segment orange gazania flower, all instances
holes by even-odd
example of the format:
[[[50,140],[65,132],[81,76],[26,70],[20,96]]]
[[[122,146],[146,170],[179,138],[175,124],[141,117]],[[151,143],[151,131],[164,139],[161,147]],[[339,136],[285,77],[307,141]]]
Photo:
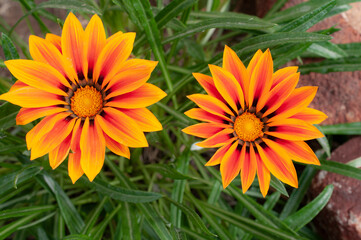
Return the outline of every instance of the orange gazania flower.
[[[18,79],[9,92],[1,95],[0,99],[5,100],[22,107],[16,119],[17,123],[21,125],[27,124],[39,118],[44,117],[26,136],[27,145],[31,152],[31,160],[35,159],[49,153],[50,166],[54,169],[60,165],[69,154],[68,167],[69,175],[73,182],[77,181],[84,172],[91,182],[100,171],[104,163],[105,147],[121,156],[130,157],[129,147],[147,147],[148,143],[143,132],[160,131],[162,127],[158,120],[146,107],[162,99],[166,94],[156,86],[146,83],[158,62],[139,59],[128,59],[132,51],[135,33],[124,33],[118,32],[107,39],[101,19],[97,15],[93,16],[84,31],[76,16],[70,12],[65,21],[61,37],[49,33],[45,39],[30,35],[29,42],[30,54],[34,60],[11,60],[4,62],[12,74]]]
[[[246,68],[233,50],[226,46],[223,57],[223,67],[209,65],[212,77],[198,73],[192,74],[209,95],[193,94],[188,97],[200,107],[189,110],[185,113],[188,117],[207,122],[196,124],[182,130],[186,133],[206,139],[196,145],[206,148],[220,147],[205,166],[211,166],[219,164],[224,189],[240,172],[243,192],[247,191],[257,174],[261,192],[264,197],[268,193],[270,181],[270,173],[285,183],[297,188],[298,184],[297,175],[292,160],[308,164],[320,164],[312,150],[304,141],[324,136],[311,124],[318,124],[328,117],[325,114],[317,110],[307,107],[313,99],[318,87],[302,87],[295,89],[299,79],[299,74],[296,67],[286,67],[273,73],[273,61],[269,50],[263,53],[259,49]]]

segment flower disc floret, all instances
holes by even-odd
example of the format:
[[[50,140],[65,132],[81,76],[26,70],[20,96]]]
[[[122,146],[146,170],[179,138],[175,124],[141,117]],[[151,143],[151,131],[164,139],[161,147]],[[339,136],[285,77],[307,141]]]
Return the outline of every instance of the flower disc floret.
[[[263,136],[263,132],[262,130],[264,126],[263,122],[256,116],[253,113],[245,112],[244,113],[237,117],[234,124],[234,129],[238,137],[242,140],[246,142],[251,142]]]
[[[89,117],[93,117],[98,113],[100,112],[103,106],[103,101],[102,94],[95,88],[91,86],[86,86],[84,87],[78,88],[74,93],[74,94],[71,98],[71,109],[77,116],[82,118]]]

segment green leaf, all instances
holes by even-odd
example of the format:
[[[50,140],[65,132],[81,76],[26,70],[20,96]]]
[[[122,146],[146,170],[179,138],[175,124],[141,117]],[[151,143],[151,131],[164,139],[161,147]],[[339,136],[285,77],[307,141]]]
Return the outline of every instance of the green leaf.
[[[174,18],[178,15],[183,11],[191,6],[197,2],[199,0],[173,0],[156,15],[155,20],[157,22],[158,28],[162,27],[168,22]]]
[[[44,172],[37,177],[38,182],[51,193],[53,194],[58,204],[60,211],[69,230],[71,234],[76,234],[81,232],[85,225],[81,217],[73,204],[67,195],[59,185],[48,173],[44,171]]]
[[[16,48],[9,37],[4,33],[1,34],[2,47],[4,52],[5,58],[7,60],[15,59],[19,59],[19,55],[16,49]]]
[[[216,235],[210,232],[204,224],[202,220],[196,212],[192,209],[183,204],[176,201],[170,198],[166,197],[166,201],[167,200],[173,204],[185,214],[190,222],[192,222],[196,228],[201,230],[206,234],[212,236],[216,236]]]
[[[100,9],[95,5],[93,1],[89,0],[48,0],[50,1],[43,2],[37,5],[36,9],[53,8],[70,10],[75,11],[84,12],[94,14],[102,15],[102,13]]]
[[[344,51],[337,45],[330,42],[325,42],[321,43],[314,43],[306,50],[309,52],[318,56],[323,57],[329,59],[334,59],[346,57],[348,56],[346,52]]]
[[[361,135],[361,122],[355,122],[351,123],[344,123],[340,124],[330,125],[319,126],[322,130],[324,134],[339,135]]]
[[[97,221],[100,214],[103,209],[105,204],[109,199],[108,197],[104,197],[97,207],[95,209],[88,219],[87,220],[85,226],[82,230],[82,234],[88,234]]]
[[[94,239],[102,239],[102,236],[104,231],[109,223],[117,213],[118,213],[121,208],[121,204],[118,204],[113,210],[111,213],[107,214],[107,215],[103,221],[96,227],[92,229],[91,233],[88,235],[90,236]]]
[[[137,219],[138,215],[136,210],[132,204],[128,204],[127,202],[123,203],[123,208],[121,212],[121,217],[122,221],[118,221],[120,222],[118,223],[121,227],[121,232],[123,233],[122,238],[122,239],[135,240],[140,240],[141,238],[140,232],[141,233],[139,224]],[[120,235],[119,238],[120,240]]]
[[[86,178],[81,178],[79,182],[95,190],[100,193],[113,199],[119,200],[122,201],[136,203],[145,202],[149,202],[154,201],[162,197],[162,195],[158,193],[141,191],[137,190],[127,189],[111,185],[106,182],[99,179],[94,180],[93,182],[89,182]]]
[[[361,166],[361,157],[359,157],[355,159],[348,162],[347,161],[347,165],[349,165],[356,168],[360,168]]]
[[[19,228],[25,224],[29,222],[33,219],[39,215],[39,213],[36,213],[29,216],[27,216],[16,221],[12,221],[12,222],[0,228],[0,240],[2,240],[8,237],[9,236]]]
[[[91,240],[94,239],[86,235],[80,234],[72,234],[70,235],[69,235],[63,238],[63,240]]]
[[[0,195],[6,192],[11,189],[16,189],[18,185],[32,178],[41,172],[43,168],[37,165],[33,166],[30,166],[26,168],[4,175],[0,178],[0,187],[1,191]]]
[[[331,197],[333,190],[333,185],[329,185],[325,187],[325,188],[317,197],[300,210],[285,219],[284,222],[292,228],[296,230],[297,231],[310,222],[313,218],[317,216],[319,212],[323,209]]]
[[[145,167],[151,169],[156,172],[159,172],[163,177],[167,177],[173,179],[192,179],[191,177],[184,175],[178,171],[174,168],[168,165],[164,164],[150,164],[145,166]]]
[[[0,106],[0,129],[5,130],[11,127],[15,126],[16,122],[15,119],[20,109],[20,107],[7,102]]]
[[[0,211],[0,220],[5,219],[11,218],[24,216],[33,214],[37,213],[46,212],[54,209],[56,207],[52,205],[48,205],[46,206],[31,206],[22,208],[10,209]]]
[[[270,185],[274,188],[279,192],[285,196],[287,197],[289,196],[287,191],[283,183],[272,175],[271,178]]]
[[[339,72],[356,71],[361,70],[361,58],[359,57],[349,57],[347,58],[331,59],[322,61],[322,62],[313,63],[300,66],[299,71],[303,74],[307,74],[311,72],[316,72],[326,74],[324,73],[335,72]]]
[[[298,18],[282,27],[279,31],[280,32],[301,32],[305,31],[317,23],[324,19],[326,15],[336,4],[337,3],[333,0],[332,0],[320,7]]]
[[[318,143],[320,144],[323,150],[324,150],[328,157],[332,156],[331,155],[331,148],[328,140],[326,136],[325,136],[321,138],[317,138]],[[320,132],[325,135],[324,131],[323,130],[319,125],[315,125]]]
[[[361,180],[361,169],[345,164],[333,161],[324,160],[320,160],[321,164],[322,165],[318,166],[313,165],[311,166],[317,169],[322,170],[332,172],[356,179]]]
[[[339,44],[336,45],[343,50],[349,57],[361,57],[361,52],[359,51],[361,48],[361,42],[354,42],[356,43]]]

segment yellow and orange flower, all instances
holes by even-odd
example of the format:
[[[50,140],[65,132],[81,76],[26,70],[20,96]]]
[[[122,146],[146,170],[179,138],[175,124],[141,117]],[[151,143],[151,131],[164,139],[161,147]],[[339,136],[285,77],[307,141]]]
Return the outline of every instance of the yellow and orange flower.
[[[273,73],[273,61],[269,50],[263,52],[259,49],[246,68],[235,52],[226,46],[223,57],[223,67],[209,65],[212,77],[198,73],[192,74],[209,95],[193,94],[188,97],[200,107],[189,110],[185,113],[188,117],[207,122],[193,125],[184,129],[185,133],[206,139],[196,145],[206,148],[220,147],[205,166],[213,166],[219,164],[222,177],[223,187],[226,188],[236,176],[240,173],[243,192],[247,192],[257,173],[260,189],[263,196],[267,194],[270,182],[270,173],[285,183],[297,188],[298,184],[297,175],[292,160],[308,164],[320,165],[319,161],[311,149],[304,141],[324,136],[311,124],[318,124],[328,117],[325,114],[317,110],[308,107],[316,93],[318,87],[305,87],[295,88],[299,79],[298,67],[286,67]]]
[[[129,147],[148,147],[144,132],[158,131],[162,129],[160,122],[155,117],[146,107],[153,104],[167,95],[156,86],[146,83],[158,62],[139,59],[128,59],[131,54],[136,33],[125,33],[119,32],[107,38],[101,19],[97,15],[93,16],[84,31],[76,16],[70,12],[65,21],[61,37],[51,34],[47,34],[45,39],[30,35],[29,42],[29,49],[33,60],[11,60],[4,62],[9,70],[18,80],[12,87],[8,93],[1,95],[0,99],[5,100],[22,107],[16,119],[17,123],[21,125],[27,124],[39,118],[45,117],[26,135],[27,146],[31,153],[32,160],[49,153],[49,162],[53,169],[59,166],[69,154],[68,165],[69,176],[74,183],[85,173],[91,182],[100,171],[103,165],[106,147],[116,154],[130,158]]]

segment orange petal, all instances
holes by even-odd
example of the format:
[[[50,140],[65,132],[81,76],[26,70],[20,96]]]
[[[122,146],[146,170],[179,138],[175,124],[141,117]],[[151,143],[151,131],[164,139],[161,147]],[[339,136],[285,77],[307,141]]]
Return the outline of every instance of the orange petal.
[[[229,121],[226,121],[218,116],[217,116],[206,111],[200,108],[193,108],[184,113],[184,114],[190,118],[198,120],[207,122],[222,123],[226,123]]]
[[[235,140],[231,140],[223,146],[219,148],[211,158],[205,165],[206,166],[212,166],[217,165],[221,163],[221,161],[226,153],[232,145],[232,144],[234,141]]]
[[[253,151],[254,153],[253,147],[251,144],[248,149],[245,143],[242,148],[241,157],[240,156],[241,162],[241,176],[242,190],[244,194],[249,188],[253,182],[256,174],[257,163],[255,158],[251,156],[251,151]]]
[[[210,137],[203,141],[196,144],[197,146],[205,148],[220,147],[224,145],[225,145],[226,142],[230,141],[230,139],[236,139],[233,134],[234,130],[231,128],[227,128]]]
[[[45,37],[45,40],[49,42],[55,46],[59,51],[60,53],[62,52],[61,45],[61,37],[54,34],[48,33],[47,33]]]
[[[242,62],[234,51],[226,45],[225,46],[225,47],[223,55],[223,68],[229,72],[233,75],[240,85],[242,89],[244,95],[244,99],[248,102],[248,93],[250,77],[249,76],[247,70]]]
[[[257,106],[257,111],[261,111],[262,110],[264,112],[263,117],[264,117],[273,112],[281,106],[282,104],[292,92],[295,88],[298,82],[300,73],[296,73],[291,75],[286,79],[281,82],[271,90],[266,98],[262,98],[262,103],[260,100]]]
[[[223,118],[224,119],[228,121],[231,121],[229,117],[234,115],[230,109],[222,102],[216,98],[213,97],[208,95],[198,94],[188,95],[187,97],[198,105],[199,107],[208,112]]]
[[[288,140],[299,141],[311,140],[312,139],[324,137],[324,136],[317,128],[310,124],[309,124],[302,120],[294,119],[286,119],[284,120],[276,121],[268,124],[269,128],[267,132],[264,132],[267,134],[275,137],[284,139]]]
[[[121,69],[121,64],[128,58],[132,51],[135,37],[135,33],[129,32],[130,33],[125,33],[118,36],[118,37],[114,38],[107,42],[105,46],[101,52],[96,62],[93,74],[93,78],[96,83],[100,77],[101,79],[100,83],[107,84]]]
[[[250,62],[247,67],[247,70],[249,78],[252,76],[254,70],[260,59],[263,54],[263,52],[259,49],[252,58]]]
[[[45,107],[41,108],[21,108],[19,112],[16,117],[16,124],[19,125],[25,125],[39,118],[62,112],[69,110],[68,109],[60,107]]]
[[[213,65],[209,65],[210,70],[216,87],[218,91],[222,96],[235,112],[237,112],[240,108],[244,109],[244,99],[243,92],[239,84],[233,75],[227,71],[217,66]]]
[[[58,95],[46,92],[33,87],[26,87],[18,88],[12,92],[12,90],[4,94],[0,95],[0,100],[5,100],[19,106],[26,108],[34,108],[47,107],[55,105],[67,105],[67,103],[63,100],[64,98]]]
[[[158,62],[154,61],[145,60],[139,59],[130,59],[132,60],[125,61],[122,65],[121,71],[116,74],[110,81],[106,88],[107,94],[106,99],[108,99],[120,95],[131,92],[137,89],[146,83],[151,75],[152,72],[156,66]]]
[[[60,145],[71,133],[73,129],[76,120],[77,119],[73,118],[68,117],[70,118],[63,118],[56,122],[54,124],[50,131],[45,134],[44,134],[39,140],[38,135],[35,141],[34,139],[33,142],[31,149],[31,160],[35,159],[44,155],[51,151]]]
[[[297,188],[298,186],[297,174],[293,164],[287,153],[276,143],[268,139],[263,139],[265,141],[260,145],[256,143],[256,146],[259,153],[262,161],[273,175],[283,182],[288,184],[293,187]]]
[[[32,35],[29,38],[29,50],[31,55],[34,60],[43,63],[48,64],[57,70],[61,74],[72,82],[75,83],[78,81],[76,72],[72,66],[70,60],[64,57],[61,53],[53,44],[46,40],[36,36]]]
[[[18,79],[22,82],[28,85],[47,92],[63,96],[67,96],[66,89],[72,87],[62,74],[48,64],[31,60],[15,59],[17,60],[9,60],[4,62],[7,67],[12,74]]]
[[[80,154],[80,147],[79,142],[80,144],[80,139],[84,122],[83,120],[79,119],[78,119],[75,124],[73,130],[71,142],[71,150],[75,153],[79,152]]]
[[[120,111],[113,108],[104,108],[101,115],[97,115],[95,119],[100,125],[104,132],[110,137],[121,144],[130,147],[147,147],[148,145],[147,141],[143,133],[135,121]]]
[[[226,128],[230,128],[231,127],[230,125],[213,123],[200,123],[191,126],[185,127],[187,128],[182,129],[182,131],[190,135],[196,136],[202,138],[208,138],[216,134]]]
[[[198,82],[205,90],[208,94],[209,95],[218,99],[223,102],[224,102],[224,99],[217,89],[215,85],[212,77],[199,73],[192,73],[195,78]]]
[[[122,112],[134,120],[143,132],[148,132],[159,131],[163,129],[161,124],[158,120],[153,114],[153,113],[146,108],[140,108],[136,109],[117,109]]]
[[[253,147],[250,152],[251,156],[251,158],[255,160],[257,163],[257,174],[260,190],[264,198],[267,194],[269,189],[270,181],[271,175],[270,177],[270,172],[262,161],[257,149],[253,149]]]
[[[262,102],[262,98],[266,97],[271,87],[272,83],[273,66],[273,62],[271,54],[269,50],[269,48],[260,58],[252,73],[250,80],[249,95],[248,94],[249,102],[249,106],[256,106],[260,100]]]
[[[290,156],[292,160],[303,163],[309,164],[320,165],[320,163],[317,157],[307,143],[306,143],[302,141],[290,141],[279,139],[275,139],[276,142],[285,149]]]
[[[9,92],[12,91],[13,91],[17,89],[25,87],[29,87],[29,85],[24,83],[19,80],[17,80],[11,87],[9,91]]]
[[[220,166],[220,172],[221,172],[223,188],[226,188],[240,172],[242,159],[240,158],[241,156],[241,147],[237,145],[240,144],[236,140],[228,150],[222,159]],[[245,147],[245,145],[242,146]]]
[[[306,87],[302,87],[295,89],[279,108],[273,113],[269,116],[270,120],[268,121],[276,121],[278,120],[287,118],[294,115],[299,112],[300,112],[306,108],[312,101],[316,94],[318,87],[314,87],[308,86]]]
[[[80,161],[82,169],[90,181],[92,182],[97,175],[101,170],[104,163],[105,153],[105,140],[102,129],[96,120],[89,121],[88,116],[85,120],[82,131],[80,139],[81,159]]]
[[[70,149],[70,145],[72,134],[68,134],[70,135],[57,147],[49,152],[49,161],[50,165],[52,168],[53,169],[57,168],[65,159],[68,154]]]
[[[114,153],[120,156],[122,156],[126,158],[130,159],[130,152],[128,147],[114,140],[110,137],[104,133],[104,135],[106,143],[107,148]]]
[[[156,86],[152,84],[146,83],[144,85],[133,91],[113,98],[109,99],[109,102],[106,103],[105,106],[110,106],[119,108],[123,108],[127,109],[132,108],[141,108],[149,106],[159,101],[166,96],[166,93]]]
[[[79,79],[83,79],[82,64],[83,54],[84,31],[80,22],[72,12],[70,12],[67,17],[64,23],[61,37],[62,53],[65,57],[71,61]]]
[[[304,121],[310,124],[318,124],[322,122],[326,119],[328,118],[328,116],[322,112],[312,108],[305,108],[305,109],[299,112],[291,117],[293,119],[299,119]]]
[[[290,66],[292,67],[287,67],[280,69],[274,73],[272,78],[273,78],[271,90],[273,88],[281,82],[287,78],[291,75],[297,72],[298,68],[297,66]]]
[[[113,40],[113,39],[118,38],[121,34],[122,36],[123,32],[119,31],[114,34],[110,36],[106,39],[106,44],[109,44],[107,43]]]
[[[80,161],[81,159],[81,153],[79,152],[75,153],[69,153],[68,164],[68,172],[69,176],[74,184],[83,174],[84,173],[81,167]]]
[[[106,36],[102,21],[97,14],[93,15],[86,28],[84,32],[84,37],[83,62],[83,70],[84,74],[88,79],[92,79],[94,66],[97,59],[101,51],[104,47],[106,42]]]

